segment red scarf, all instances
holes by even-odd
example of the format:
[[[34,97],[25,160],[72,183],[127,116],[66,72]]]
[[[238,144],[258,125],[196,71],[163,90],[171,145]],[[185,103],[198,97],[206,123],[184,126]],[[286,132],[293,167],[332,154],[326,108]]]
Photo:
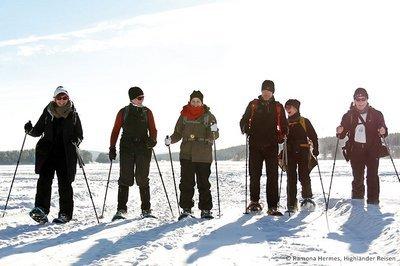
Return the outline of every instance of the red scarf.
[[[195,120],[202,116],[205,112],[204,106],[194,107],[188,103],[188,104],[184,106],[181,112],[181,115],[185,117],[189,120]]]

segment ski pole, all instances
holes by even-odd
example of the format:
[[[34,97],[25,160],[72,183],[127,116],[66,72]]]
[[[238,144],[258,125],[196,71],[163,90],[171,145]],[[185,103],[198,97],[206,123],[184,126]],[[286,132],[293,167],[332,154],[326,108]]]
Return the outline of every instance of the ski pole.
[[[245,189],[245,210],[244,214],[248,214],[249,213],[247,207],[247,202],[248,184],[248,135],[246,135],[245,156]]]
[[[171,213],[172,217],[174,217],[174,216],[171,205],[168,195],[163,179],[162,174],[160,170],[160,169],[157,158],[156,159],[156,155],[153,148],[152,152],[153,150],[153,155],[157,166],[160,177],[164,190],[167,200]]]
[[[176,197],[178,211],[178,215],[180,214],[180,210],[178,196],[176,184],[174,171],[172,157],[170,146],[168,145],[169,156],[171,165],[172,174],[174,185]]]
[[[104,215],[106,200],[108,190],[110,179],[111,172],[112,168],[112,160],[110,160],[110,166],[109,171],[108,178],[106,186],[106,190],[105,193],[103,206],[102,211],[100,218],[101,218],[105,217],[102,215]]]
[[[328,211],[329,204],[330,198],[330,196],[332,184],[334,172],[336,160],[338,147],[339,142],[339,138],[337,138],[336,146],[335,151],[333,166],[331,176],[329,189],[328,196],[326,203],[326,211]]]
[[[98,224],[99,222],[100,224],[99,220],[95,206],[90,189],[89,185],[84,168],[84,163],[82,158],[80,154],[80,150],[77,144],[73,143],[76,149],[77,157],[79,165],[82,170],[84,178],[85,179],[89,194],[93,207]]]
[[[400,183],[399,173],[398,175],[398,173],[395,165],[393,159],[392,155],[390,154],[390,150],[389,152],[389,156],[393,165],[396,175]],[[382,137],[383,140],[385,145],[388,149],[389,150],[386,140],[386,138]]]
[[[218,170],[217,161],[216,144],[215,138],[215,134],[213,131],[213,136],[214,152],[214,157],[216,173],[217,192],[218,208],[219,217],[221,217],[220,205],[220,201],[219,186]]]
[[[280,201],[281,191],[282,183],[283,175],[283,171],[281,168],[280,179],[279,189],[278,198],[278,206],[280,206]]]
[[[324,188],[324,187],[323,183],[320,169],[319,162],[316,156],[315,158],[317,162],[318,171],[320,179],[322,190],[324,198],[324,202],[327,207],[327,202],[325,193]]]
[[[25,142],[27,134],[26,132],[23,141],[23,143],[19,154],[16,166],[10,188],[6,202],[4,209],[3,215],[2,217],[4,218],[6,211],[8,203],[11,193],[13,185],[16,175],[17,171],[20,161],[21,156]]]
[[[282,156],[282,167],[280,177],[280,181],[278,197],[278,205],[280,205],[281,187],[282,187],[283,173],[285,171],[287,171],[288,160],[287,149],[287,138],[285,135],[284,140]]]

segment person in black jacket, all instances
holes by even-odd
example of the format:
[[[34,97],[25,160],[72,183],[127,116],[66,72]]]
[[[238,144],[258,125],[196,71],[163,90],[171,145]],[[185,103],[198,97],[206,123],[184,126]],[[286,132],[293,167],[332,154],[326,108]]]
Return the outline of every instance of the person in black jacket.
[[[318,144],[318,137],[310,121],[300,115],[300,102],[296,99],[289,99],[285,104],[285,108],[288,115],[289,132],[287,136],[287,155],[288,159],[287,184],[287,209],[289,212],[293,212],[297,210],[297,168],[299,178],[302,188],[302,198],[301,207],[315,207],[315,203],[312,199],[313,196],[311,187],[310,172],[309,162],[312,158],[310,152],[310,146],[312,146],[312,155],[316,157],[319,155]]]
[[[120,109],[116,117],[110,139],[109,157],[112,162],[116,157],[116,145],[121,128],[122,128],[122,135],[120,141],[120,174],[118,182],[118,202],[116,214],[113,216],[112,221],[120,219],[126,219],[127,211],[127,204],[129,196],[129,188],[134,185],[135,180],[139,188],[141,203],[142,217],[154,217],[152,214],[150,198],[149,173],[152,150],[157,143],[157,131],[153,114],[149,108],[143,105],[145,96],[141,88],[135,86],[130,88],[128,92],[130,104]]]
[[[379,161],[379,152],[381,145],[381,137],[386,137],[388,134],[383,114],[379,111],[369,106],[368,99],[368,92],[363,88],[357,88],[353,95],[354,101],[349,111],[343,115],[341,123],[337,128],[337,137],[342,139],[348,136],[348,140],[345,147],[345,155],[350,161],[353,173],[352,192],[352,199],[364,199],[365,190],[364,181],[365,166],[367,169],[367,203],[379,205],[379,194],[380,190],[378,173]]]
[[[47,105],[35,126],[32,126],[31,122],[26,123],[24,127],[26,133],[34,137],[41,137],[36,146],[35,163],[35,173],[39,175],[35,200],[35,207],[31,210],[30,215],[36,222],[43,223],[48,221],[47,216],[50,210],[51,192],[53,179],[56,172],[58,180],[59,203],[60,207],[58,217],[54,222],[65,223],[71,220],[73,213],[73,194],[72,183],[75,179],[77,159],[76,146],[79,145],[83,138],[81,122],[67,91],[61,85],[55,89],[53,100]]]
[[[283,107],[273,96],[275,89],[274,82],[270,80],[266,80],[262,83],[261,90],[261,94],[258,98],[253,100],[249,103],[243,116],[240,122],[240,127],[243,134],[246,133],[249,137],[249,163],[250,185],[250,203],[247,209],[252,212],[262,211],[262,207],[259,202],[260,196],[260,181],[264,160],[266,164],[267,180],[267,191],[268,215],[282,215],[278,210],[278,143],[282,143],[287,131],[287,121]]]

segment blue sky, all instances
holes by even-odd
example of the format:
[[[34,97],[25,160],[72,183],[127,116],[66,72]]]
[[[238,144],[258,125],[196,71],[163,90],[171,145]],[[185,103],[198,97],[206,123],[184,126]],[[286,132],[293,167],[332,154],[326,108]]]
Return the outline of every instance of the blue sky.
[[[91,25],[103,20],[124,19],[140,15],[187,7],[214,2],[218,2],[215,0],[119,0],[115,1],[109,0],[69,0],[65,1],[57,0],[39,0],[31,1],[27,0],[23,1],[19,0],[0,0],[0,40],[4,40],[24,37],[32,35],[45,35],[71,31]]]
[[[84,134],[83,149],[104,151],[108,150],[111,131],[117,111],[128,103],[127,90],[132,86],[141,86],[146,96],[144,104],[153,111],[159,133],[157,152],[164,152],[163,137],[171,134],[180,111],[192,91],[199,89],[203,92],[205,101],[217,118],[221,135],[217,147],[222,148],[245,143],[238,124],[248,102],[257,97],[263,80],[272,78],[276,85],[275,98],[283,103],[291,97],[301,100],[301,114],[311,120],[320,137],[333,136],[342,116],[347,110],[356,87],[365,87],[369,93],[371,105],[383,112],[390,132],[400,132],[397,113],[399,80],[398,73],[400,58],[400,37],[397,33],[400,22],[398,1],[391,0],[380,3],[370,0],[324,2],[319,0],[289,1],[255,0],[226,0],[222,1],[16,1],[0,1],[0,122],[8,128],[0,131],[0,150],[18,150],[24,134],[22,125],[29,120],[35,123],[58,85],[62,85],[68,89],[82,120]],[[28,138],[26,148],[33,148],[38,139]],[[174,145],[172,150],[178,150],[180,145]]]

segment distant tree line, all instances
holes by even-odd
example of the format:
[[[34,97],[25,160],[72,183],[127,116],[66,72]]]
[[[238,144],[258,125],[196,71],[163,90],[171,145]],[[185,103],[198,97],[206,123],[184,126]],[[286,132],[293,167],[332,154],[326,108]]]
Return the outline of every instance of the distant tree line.
[[[218,160],[230,160],[237,161],[245,159],[245,145],[241,145],[219,150],[218,149],[217,154]],[[333,159],[335,151],[337,139],[336,137],[327,137],[319,139],[319,148],[320,154],[318,158],[322,160],[327,159]],[[386,140],[393,158],[400,158],[400,133],[389,134]],[[344,159],[342,153],[342,147],[344,146],[346,139],[339,141],[337,153],[337,159],[341,160]],[[169,154],[156,155],[159,160],[169,160]],[[179,160],[179,153],[172,153],[173,160]]]
[[[225,160],[230,160],[237,161],[245,159],[245,145],[241,145],[219,150],[217,152],[218,160],[224,161]],[[322,160],[327,159],[333,159],[335,150],[337,138],[334,137],[319,138],[319,148],[320,154],[318,158]],[[393,158],[400,158],[400,133],[389,134],[386,140]],[[100,163],[109,163],[110,161],[107,153],[99,153],[95,161],[91,152],[83,150],[81,150],[82,157],[85,163],[95,162]],[[19,155],[19,151],[5,151],[0,153],[0,165],[9,165],[16,164]],[[35,156],[35,149],[23,150],[21,157],[20,164],[34,164]],[[346,139],[339,141],[337,153],[337,159],[344,159],[342,153],[342,148],[344,145]],[[169,160],[169,154],[161,154],[157,155],[157,160]],[[176,152],[171,154],[174,161],[179,160],[179,153]],[[115,162],[119,162],[118,155]]]
[[[11,165],[16,164],[18,159],[19,153],[19,151],[2,151],[4,152],[0,152],[0,165]],[[34,164],[35,162],[35,149],[31,149],[29,150],[24,150],[21,155],[20,164]],[[93,161],[92,154],[91,152],[83,150],[81,150],[81,155],[84,162],[85,163],[89,163]]]

